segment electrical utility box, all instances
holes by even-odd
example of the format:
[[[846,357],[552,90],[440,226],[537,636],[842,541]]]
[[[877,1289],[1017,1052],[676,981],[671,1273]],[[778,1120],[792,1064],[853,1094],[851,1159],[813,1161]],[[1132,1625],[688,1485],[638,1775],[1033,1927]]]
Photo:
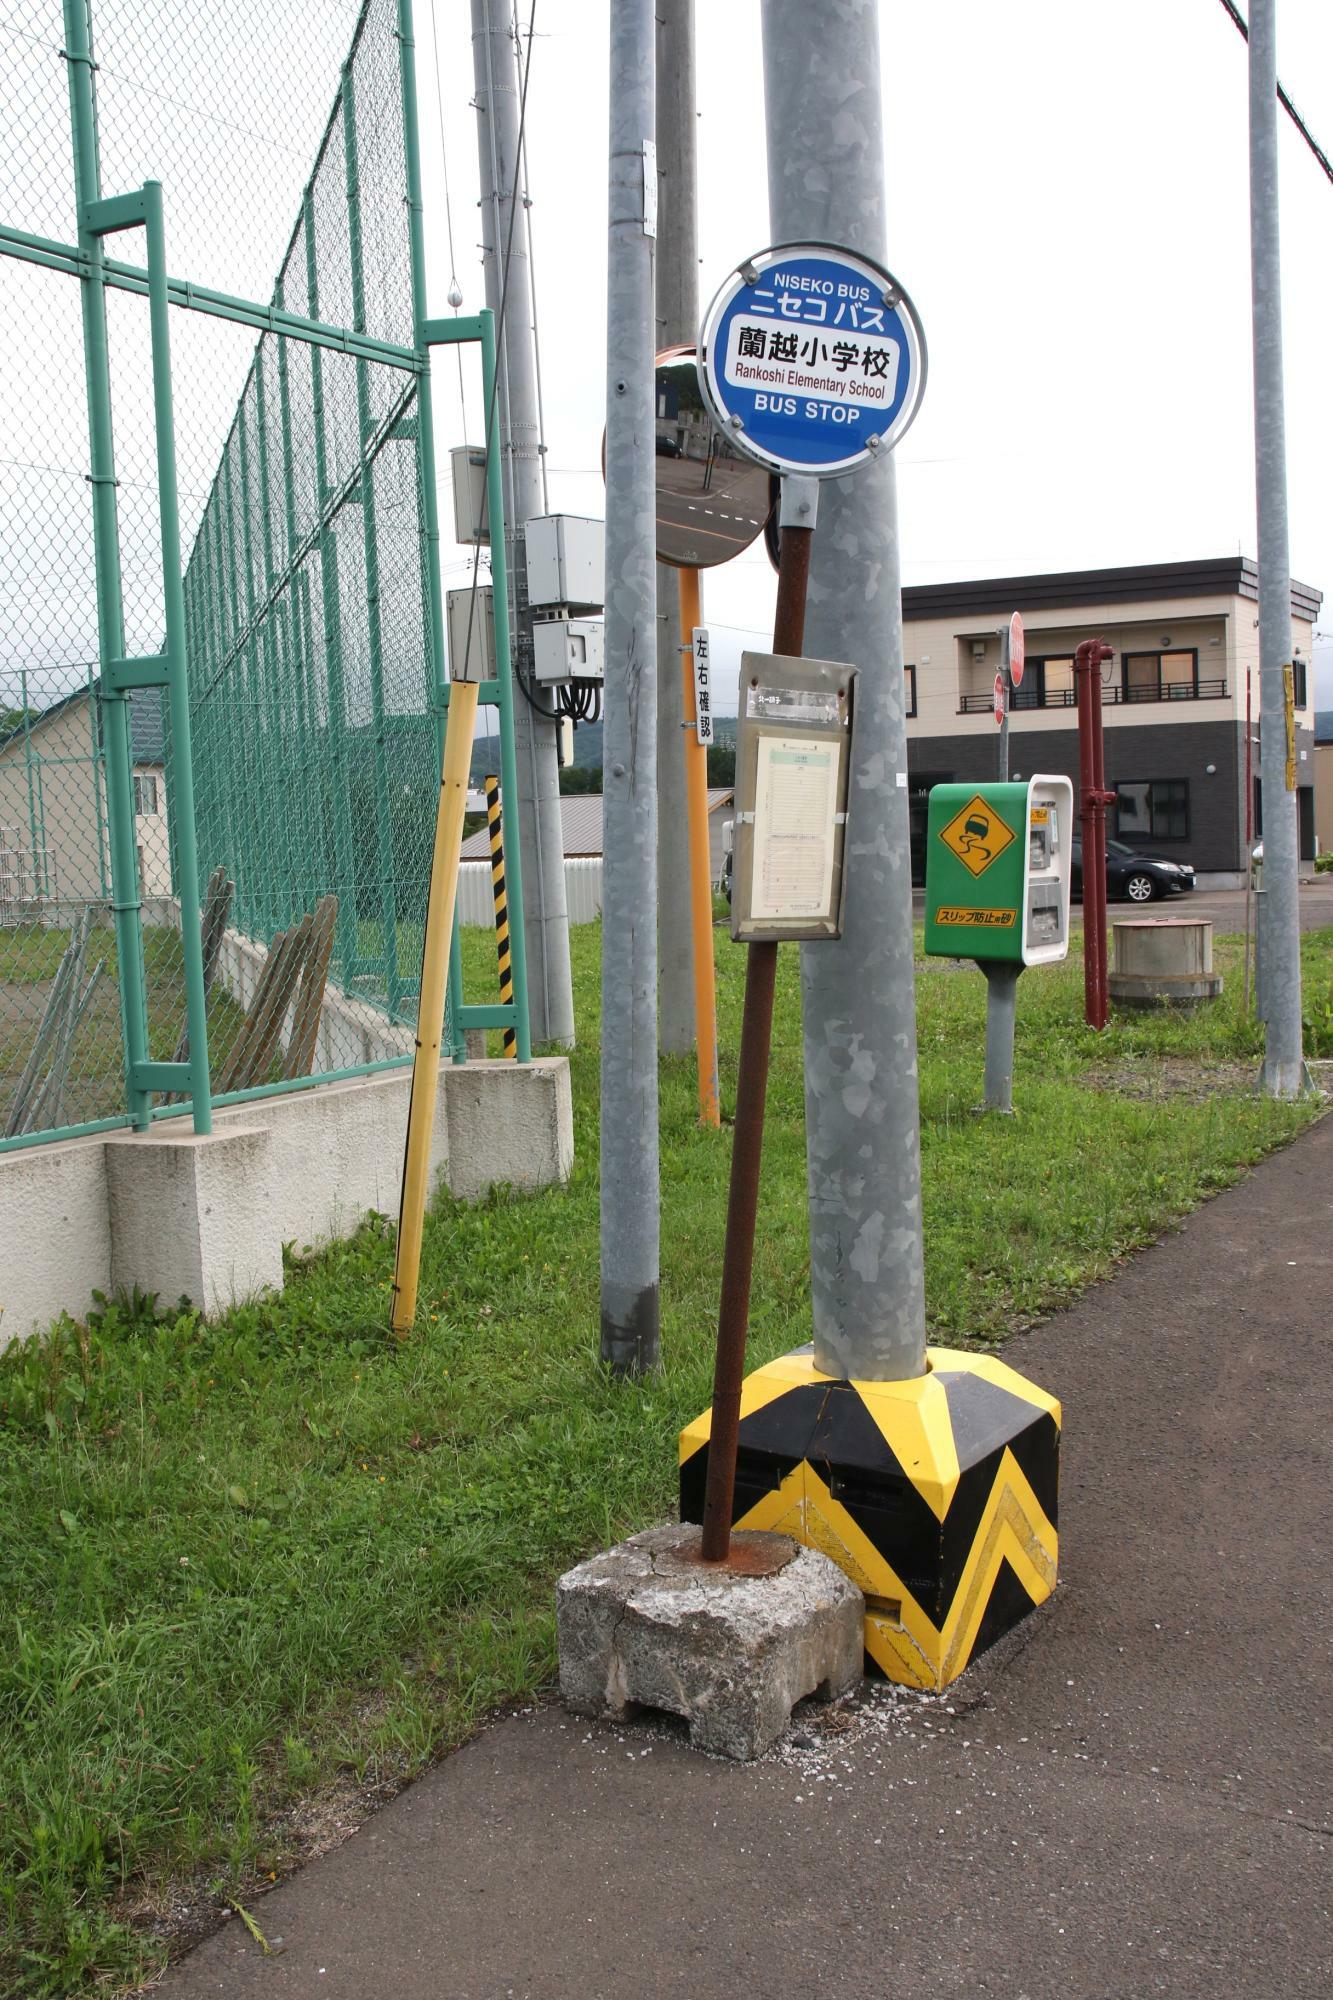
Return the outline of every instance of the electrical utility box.
[[[461,544],[488,546],[490,541],[486,483],[486,455],[479,447],[462,446],[450,451],[456,541]]]
[[[454,681],[484,682],[496,679],[493,595],[490,586],[478,586],[475,591],[470,587],[446,592],[450,679]]]
[[[925,953],[977,960],[1004,960],[1022,966],[1061,961],[1068,952],[1073,820],[1073,786],[1066,777],[1037,775],[1025,782],[937,785],[930,791],[927,836]]]
[[[604,601],[604,557],[605,525],[600,520],[561,514],[530,519],[525,526],[526,568],[529,604],[533,607],[560,607],[568,612],[601,611]]]
[[[556,685],[576,681],[602,683],[604,676],[603,622],[593,619],[559,618],[534,622],[532,629],[534,673],[537,681],[545,685]]]

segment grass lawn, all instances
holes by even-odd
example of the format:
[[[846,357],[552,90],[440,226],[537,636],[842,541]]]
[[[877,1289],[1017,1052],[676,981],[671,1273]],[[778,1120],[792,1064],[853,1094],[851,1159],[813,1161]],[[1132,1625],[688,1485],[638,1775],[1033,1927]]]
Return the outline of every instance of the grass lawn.
[[[663,1372],[651,1383],[614,1386],[598,1368],[597,1059],[599,930],[573,933],[581,1046],[573,1058],[577,1166],[567,1191],[464,1208],[442,1200],[427,1226],[418,1336],[400,1348],[385,1337],[392,1231],[381,1220],[315,1258],[293,1255],[286,1292],[215,1322],[122,1301],[0,1361],[0,1992],[55,1997],[94,1981],[129,1985],[162,1957],[164,1936],[233,1897],[247,1906],[336,1819],[395,1788],[496,1702],[548,1685],[555,1665],[551,1579],[575,1558],[672,1510],[676,1430],[709,1396],[729,1143],[695,1128],[692,1066],[663,1066]],[[1031,973],[1020,986],[1014,1121],[978,1121],[985,989],[976,971],[924,965],[918,980],[928,1302],[936,1340],[988,1344],[1058,1305],[1312,1119],[1314,1106],[1273,1104],[1249,1090],[1259,1039],[1239,1011],[1238,941],[1217,945],[1228,991],[1218,1006],[1195,1016],[1117,1020],[1100,1039],[1082,1027],[1080,965]],[[796,952],[782,952],[751,1349],[757,1363],[805,1339],[808,1302]],[[742,957],[718,933],[723,1103],[734,1100]],[[1333,1055],[1333,930],[1305,940],[1313,1024]],[[486,932],[467,934],[470,993],[491,990],[494,946]]]

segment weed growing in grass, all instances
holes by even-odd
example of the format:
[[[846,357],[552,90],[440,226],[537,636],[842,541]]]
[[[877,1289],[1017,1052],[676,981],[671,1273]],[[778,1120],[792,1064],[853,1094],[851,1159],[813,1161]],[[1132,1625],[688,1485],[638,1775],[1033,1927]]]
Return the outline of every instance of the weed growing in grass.
[[[326,1835],[325,1798],[382,1798],[495,1704],[548,1682],[555,1655],[550,1581],[575,1558],[671,1511],[677,1431],[708,1399],[729,1160],[727,1138],[698,1129],[692,1064],[662,1065],[664,1370],[654,1381],[616,1386],[598,1366],[597,1179],[598,933],[573,933],[581,1047],[572,1055],[577,1162],[568,1188],[535,1198],[500,1194],[472,1208],[441,1199],[426,1227],[417,1335],[402,1347],[386,1336],[393,1233],[381,1217],[316,1256],[292,1247],[286,1290],[214,1321],[145,1297],[108,1303],[0,1359],[0,1990],[43,1997],[133,1978],[162,1952],[146,1922],[186,1884],[259,1913],[261,1889]],[[1059,1303],[1308,1120],[1311,1106],[1273,1104],[1248,1092],[1120,1096],[1096,1076],[1111,1055],[1144,1068],[1250,1062],[1257,1048],[1224,942],[1227,997],[1205,1014],[1119,1021],[1105,1038],[1083,1028],[1077,968],[1034,973],[1021,983],[1014,1121],[979,1121],[985,988],[978,974],[921,968],[919,1025],[929,1315],[936,1338],[987,1343]],[[809,1310],[797,955],[785,953],[779,988],[750,1352],[759,1363],[804,1338]],[[742,955],[722,946],[718,972],[724,1103],[734,1102]],[[489,937],[465,935],[474,991],[494,975]],[[1333,974],[1333,933],[1309,944],[1311,972]]]

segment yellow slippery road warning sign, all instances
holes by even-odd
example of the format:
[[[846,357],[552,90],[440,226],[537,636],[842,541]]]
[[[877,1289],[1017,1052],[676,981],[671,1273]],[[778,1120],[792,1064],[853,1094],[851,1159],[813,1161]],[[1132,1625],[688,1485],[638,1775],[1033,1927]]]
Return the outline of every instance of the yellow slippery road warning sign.
[[[979,877],[1012,843],[1015,837],[1012,831],[978,793],[941,829],[939,837],[975,876]]]
[[[1013,909],[979,909],[967,907],[941,906],[936,915],[937,924],[948,926],[967,926],[989,928],[1012,928],[1017,922],[1017,911]]]

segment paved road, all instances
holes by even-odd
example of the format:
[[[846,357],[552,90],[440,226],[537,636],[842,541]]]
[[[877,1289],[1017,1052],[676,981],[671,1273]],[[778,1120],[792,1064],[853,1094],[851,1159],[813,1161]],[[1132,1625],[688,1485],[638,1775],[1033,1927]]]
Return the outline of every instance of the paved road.
[[[285,1938],[285,1954],[265,1960],[234,1920],[164,1980],[172,2000],[601,2000],[779,2000],[896,1995],[1023,2000],[1221,2000],[1324,2000],[1333,1989],[1329,1923],[1330,1771],[1329,1302],[1333,1294],[1333,1118],[1325,1121],[1058,1319],[1008,1347],[1007,1357],[1064,1398],[1061,1584],[1052,1603],[972,1668],[943,1703],[873,1692],[842,1735],[821,1734],[756,1768],[713,1763],[651,1733],[592,1731],[550,1707],[500,1721],[396,1800],[354,1838],[255,1905],[264,1931]]]
[[[1229,891],[1197,890],[1188,895],[1152,902],[1142,913],[1146,915],[1187,914],[1212,917],[1217,935],[1229,932],[1243,933],[1245,922],[1245,896],[1243,890]],[[1325,874],[1301,885],[1299,899],[1301,930],[1305,932],[1333,925],[1333,874]],[[1110,917],[1135,914],[1128,904],[1115,903],[1109,906]]]
[[[1108,907],[1108,918],[1112,923],[1119,917],[1199,916],[1212,918],[1217,935],[1243,933],[1245,924],[1245,896],[1243,890],[1223,891],[1197,890],[1188,894],[1156,900],[1141,908],[1124,901],[1112,902]],[[1326,874],[1301,883],[1299,898],[1301,929],[1306,932],[1333,925],[1333,874]],[[917,888],[914,892],[914,907],[919,916],[924,909],[924,891]],[[1074,904],[1073,916],[1075,925],[1081,922],[1080,905]]]

